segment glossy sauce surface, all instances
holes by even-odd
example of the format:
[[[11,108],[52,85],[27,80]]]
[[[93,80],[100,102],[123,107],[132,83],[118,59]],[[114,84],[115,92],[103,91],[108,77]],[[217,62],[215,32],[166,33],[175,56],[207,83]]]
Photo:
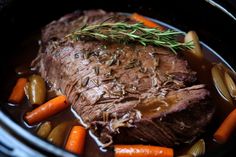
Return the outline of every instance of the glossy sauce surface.
[[[190,53],[186,53],[180,54],[183,58],[187,60],[192,70],[196,71],[197,73],[198,82],[202,83],[207,85],[207,89],[211,92],[212,103],[216,105],[216,112],[213,118],[212,123],[208,125],[205,133],[203,133],[201,137],[206,141],[206,150],[207,155],[211,155],[214,156],[215,152],[225,149],[224,146],[219,145],[213,142],[212,136],[214,132],[226,116],[235,106],[228,103],[219,95],[214,86],[212,81],[211,70],[212,66],[216,63],[223,62],[212,51],[203,45],[202,46],[205,58],[201,59],[197,58]],[[11,62],[14,64],[11,66],[15,68],[21,66],[28,67],[33,58],[37,55],[37,52],[39,47],[37,43],[40,38],[40,32],[35,32],[19,45],[19,56],[16,56]],[[17,106],[6,103],[5,102],[4,107],[11,117],[24,128],[35,134],[37,129],[40,124],[33,126],[28,126],[24,121],[23,117],[25,113],[32,110],[33,108],[25,98],[25,102]],[[101,151],[92,137],[87,133],[85,148],[84,157],[96,157],[105,156],[110,157],[114,156],[113,151],[103,152]],[[70,126],[76,125],[80,125],[79,121],[76,117],[71,111],[73,109],[69,108],[68,109],[46,120],[52,122],[52,126],[54,127],[59,124],[66,121],[70,124]],[[12,68],[8,73],[7,77],[9,81],[4,88],[3,91],[7,91],[2,95],[7,100],[7,96],[11,90],[17,77]],[[183,153],[190,146],[180,146],[175,149],[177,155]],[[229,142],[234,145],[236,140],[234,135]],[[71,129],[67,129],[65,139],[68,134]]]

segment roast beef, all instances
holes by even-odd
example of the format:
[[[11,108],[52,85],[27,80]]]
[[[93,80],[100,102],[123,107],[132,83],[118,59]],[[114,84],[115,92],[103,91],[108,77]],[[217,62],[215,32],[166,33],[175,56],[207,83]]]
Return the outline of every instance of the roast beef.
[[[150,46],[145,46],[135,43],[126,44],[107,41],[89,40],[88,39],[75,41],[64,36],[87,24],[100,23],[106,20],[110,22],[122,21],[134,23],[127,15],[116,13],[110,13],[100,10],[90,11],[78,12],[67,15],[56,21],[51,22],[43,30],[40,50],[38,56],[31,64],[37,68],[42,77],[48,82],[52,89],[59,90],[68,97],[73,109],[81,118],[83,122],[98,138],[105,146],[115,143],[153,143],[161,145],[170,146],[186,142],[190,142],[201,133],[209,122],[214,111],[214,107],[209,100],[209,93],[205,86],[201,84],[196,84],[196,73],[189,68],[187,61],[174,54],[170,50],[160,47]]]

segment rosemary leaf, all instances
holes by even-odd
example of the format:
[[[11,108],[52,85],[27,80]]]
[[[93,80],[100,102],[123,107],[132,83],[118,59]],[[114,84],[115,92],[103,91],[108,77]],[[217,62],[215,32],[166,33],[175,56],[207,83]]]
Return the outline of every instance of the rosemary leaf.
[[[186,43],[182,43],[176,40],[176,36],[182,34],[181,32],[176,31],[168,29],[169,30],[161,31],[155,28],[149,28],[145,27],[142,23],[129,24],[124,22],[120,22],[112,23],[108,22],[104,22],[99,24],[86,25],[81,28],[76,30],[70,34],[66,36],[74,40],[78,40],[86,38],[90,38],[100,40],[105,40],[109,41],[125,43],[132,42],[137,42],[145,46],[148,45],[152,45],[164,47],[168,48],[173,51],[172,52],[176,53],[177,50],[183,50],[190,49],[194,48],[192,41]]]
[[[87,77],[83,79],[81,83],[81,87],[86,87],[89,81],[89,77]]]
[[[93,68],[96,75],[99,75],[99,66],[96,66]]]

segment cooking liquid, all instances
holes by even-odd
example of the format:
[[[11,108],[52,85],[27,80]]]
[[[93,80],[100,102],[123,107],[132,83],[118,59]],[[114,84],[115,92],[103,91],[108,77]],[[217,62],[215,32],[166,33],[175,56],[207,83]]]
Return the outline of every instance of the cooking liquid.
[[[225,150],[224,145],[216,144],[213,140],[213,134],[227,115],[235,107],[228,103],[219,95],[212,82],[211,69],[214,63],[222,62],[221,59],[216,56],[213,51],[204,44],[202,46],[203,53],[204,51],[205,58],[201,59],[195,57],[189,52],[187,52],[180,54],[183,58],[187,60],[192,70],[196,71],[197,73],[198,82],[202,84],[206,84],[208,89],[211,94],[212,102],[216,107],[216,111],[211,123],[207,127],[206,131],[202,135],[200,138],[204,138],[206,145],[206,156],[215,156],[220,155],[219,151]],[[40,32],[35,32],[19,45],[19,48],[16,50],[21,53],[16,53],[20,56],[15,56],[10,62],[7,68],[12,70],[7,73],[6,79],[8,79],[2,91],[8,91],[4,93],[1,93],[3,98],[7,99],[17,77],[13,69],[14,68],[20,65],[22,65],[26,67],[29,66],[31,61],[36,57],[39,46],[38,45],[38,41],[40,38]],[[26,124],[23,118],[25,113],[32,110],[33,108],[25,98],[24,103],[16,106],[11,104],[5,103],[3,107],[4,107],[9,114],[17,123],[30,132],[35,133],[39,125],[30,126]],[[104,152],[100,150],[94,139],[93,139],[88,132],[86,139],[85,149],[84,154],[85,157],[103,157],[101,156],[111,157],[115,154],[111,151]],[[79,121],[73,113],[69,107],[68,109],[46,120],[52,122],[53,127],[62,122],[68,121],[71,126],[76,125],[80,125]],[[191,146],[187,145],[182,145],[175,148],[175,155],[181,155]],[[232,141],[236,141],[235,136],[230,139],[229,143],[233,146]],[[174,28],[161,22],[160,23],[166,27],[171,27],[172,30]],[[67,135],[68,135],[70,130],[68,128]],[[159,21],[155,21],[159,23]]]

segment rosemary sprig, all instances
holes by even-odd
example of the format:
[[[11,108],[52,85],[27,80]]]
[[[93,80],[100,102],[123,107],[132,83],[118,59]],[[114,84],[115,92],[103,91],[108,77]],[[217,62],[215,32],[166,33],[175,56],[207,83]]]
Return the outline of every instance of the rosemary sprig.
[[[79,29],[66,36],[76,40],[87,38],[95,38],[93,39],[112,41],[128,43],[126,42],[138,42],[145,46],[149,44],[159,46],[165,47],[171,49],[175,54],[177,50],[191,49],[194,47],[192,42],[183,43],[176,40],[176,36],[183,33],[172,30],[169,29],[164,31],[161,31],[155,28],[148,28],[146,27],[141,23],[130,24],[122,22],[111,23],[107,22],[102,22],[104,23],[90,25],[86,25]]]

